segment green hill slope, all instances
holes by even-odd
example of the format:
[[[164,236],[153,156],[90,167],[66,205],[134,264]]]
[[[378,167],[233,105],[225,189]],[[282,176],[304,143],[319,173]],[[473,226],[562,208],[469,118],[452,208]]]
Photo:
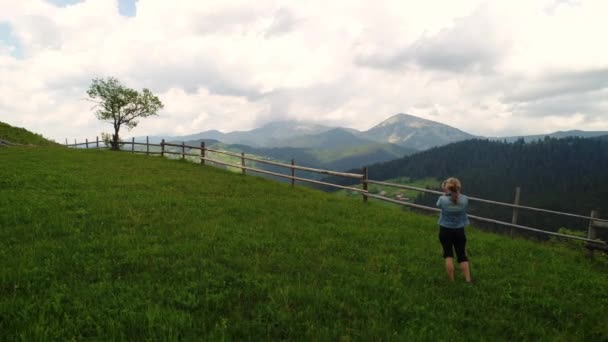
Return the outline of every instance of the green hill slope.
[[[13,143],[25,145],[50,146],[58,146],[58,144],[52,141],[46,139],[40,135],[29,131],[23,128],[15,127],[12,126],[3,122],[0,122],[0,139],[9,141]]]
[[[435,218],[301,188],[185,162],[106,151],[14,148],[0,150],[0,331],[5,340],[179,340],[210,339],[251,340],[600,340],[608,338],[607,312],[608,264],[605,258],[586,259],[581,249],[509,238],[469,229],[469,249],[475,285],[445,281]]]

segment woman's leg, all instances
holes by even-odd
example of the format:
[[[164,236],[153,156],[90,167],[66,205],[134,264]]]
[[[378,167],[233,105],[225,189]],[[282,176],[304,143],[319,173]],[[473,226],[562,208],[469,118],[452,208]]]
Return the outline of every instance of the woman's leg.
[[[446,257],[445,260],[445,266],[448,277],[450,281],[454,281],[454,268],[453,257]]]
[[[470,265],[468,259],[466,255],[466,237],[464,233],[464,229],[460,230],[460,228],[454,240],[454,245],[461,270],[466,282],[471,282]]]
[[[466,282],[471,282],[470,266],[469,261],[463,261],[465,262],[461,262],[460,265],[461,270]]]
[[[440,227],[439,237],[443,250],[443,256],[445,260],[445,266],[448,277],[451,281],[454,281],[454,273],[453,250],[453,244],[450,232],[446,228]]]

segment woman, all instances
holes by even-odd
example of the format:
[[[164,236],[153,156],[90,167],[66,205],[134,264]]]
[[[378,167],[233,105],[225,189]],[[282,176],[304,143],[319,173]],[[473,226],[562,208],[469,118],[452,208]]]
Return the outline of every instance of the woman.
[[[459,264],[466,282],[471,282],[469,262],[465,252],[466,242],[466,238],[464,228],[469,222],[466,210],[468,203],[468,198],[460,193],[462,187],[460,181],[455,178],[450,178],[442,183],[442,189],[446,192],[445,195],[440,196],[436,204],[441,210],[439,221],[440,228],[439,235],[439,239],[443,248],[443,255],[445,259],[445,265],[448,276],[451,281],[454,281],[454,254],[453,249],[455,249]]]

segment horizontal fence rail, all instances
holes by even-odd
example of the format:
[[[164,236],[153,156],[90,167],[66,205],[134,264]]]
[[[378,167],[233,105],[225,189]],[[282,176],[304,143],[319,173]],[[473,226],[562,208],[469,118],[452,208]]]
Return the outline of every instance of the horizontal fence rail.
[[[222,161],[220,161],[206,157],[202,157],[201,159],[215,163],[236,168],[252,171],[284,178],[307,182],[315,184],[325,185],[335,187],[337,188],[350,190],[358,192],[366,192],[360,189],[351,187],[334,184],[315,180],[282,174],[265,170],[258,169],[250,167],[234,164],[229,163]]]
[[[279,166],[287,168],[292,168],[298,170],[316,173],[328,175],[338,176],[351,178],[362,179],[364,175],[357,174],[347,173],[332,171],[300,166],[282,163],[270,161],[262,159],[251,157],[244,157],[245,161],[246,160],[254,161],[271,165]],[[218,150],[213,149],[205,148],[206,151],[212,152],[219,153],[240,158],[242,158],[242,155],[234,153]]]
[[[588,242],[600,244],[606,244],[605,242],[587,238],[554,232],[543,230],[536,228],[520,225],[510,223],[493,219],[468,214],[467,216],[471,219],[491,223],[499,224],[504,226],[516,228],[529,231],[567,238],[569,238]],[[397,200],[377,195],[371,194],[365,194],[365,196],[393,203],[420,209],[437,212],[442,211],[438,208],[435,208],[417,204]]]
[[[572,217],[598,221],[604,222],[608,222],[608,219],[602,219],[576,214],[562,212],[533,207],[518,205],[510,203],[489,200],[468,196],[467,197],[469,200],[509,207],[513,208],[522,209],[553,214]],[[422,188],[393,183],[370,180],[367,180],[368,183],[373,184],[382,185],[392,187],[405,189],[414,190],[421,192],[436,194],[442,195],[444,192]]]
[[[363,174],[340,172],[296,165],[294,159],[288,164],[245,155],[245,153],[239,153],[215,149],[206,148],[203,141],[200,146],[170,143],[163,140],[160,144],[151,144],[146,136],[146,142],[135,142],[134,138],[130,141],[120,141],[119,146],[131,145],[131,149],[121,149],[121,151],[154,155],[164,154],[177,155],[183,159],[187,156],[200,159],[201,164],[208,162],[228,167],[240,169],[244,175],[246,171],[254,172],[291,180],[292,185],[297,181],[343,189],[359,193],[363,196],[364,201],[370,198],[418,209],[434,212],[440,212],[440,209],[374,194],[368,192],[368,185],[373,184],[439,195],[443,196],[444,192],[435,190],[400,184],[369,179],[367,168],[363,169]],[[519,187],[516,193],[515,203],[508,203],[467,196],[470,200],[484,203],[513,208],[513,223],[472,215],[467,216],[474,220],[496,224],[507,227],[570,239],[584,241],[595,245],[608,246],[606,242],[595,239],[595,230],[591,234],[592,228],[608,227],[608,219],[600,219],[594,210],[590,216],[562,212],[527,206],[519,205]],[[590,220],[590,232],[587,238],[539,229],[522,225],[516,223],[519,209]],[[361,182],[361,188],[350,187],[302,177],[295,176],[296,170],[320,174],[357,179]],[[291,170],[290,175],[260,169],[245,165],[245,160],[285,168]],[[65,147],[110,148],[96,137],[96,141],[88,141],[81,143],[68,144],[67,139]],[[240,164],[236,164],[211,158],[206,155],[207,152],[221,154],[240,159]],[[201,154],[186,153],[186,149],[191,150],[199,150]],[[135,150],[135,145],[146,146],[146,150]],[[151,147],[160,147],[161,151],[149,151]],[[173,147],[182,150],[180,151],[166,149],[166,147]]]

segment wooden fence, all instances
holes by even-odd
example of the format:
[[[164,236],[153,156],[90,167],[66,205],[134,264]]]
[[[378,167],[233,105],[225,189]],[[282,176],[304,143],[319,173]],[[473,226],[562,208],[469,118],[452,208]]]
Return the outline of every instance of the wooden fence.
[[[179,155],[183,160],[187,156],[195,157],[200,160],[201,165],[211,163],[240,169],[244,175],[248,171],[292,180],[290,185],[294,186],[296,181],[304,182],[338,188],[360,193],[364,202],[371,198],[400,205],[433,212],[439,212],[439,209],[370,193],[367,185],[372,184],[440,195],[444,192],[417,187],[369,179],[368,169],[364,168],[362,174],[340,172],[295,165],[295,159],[289,164],[248,156],[246,154],[207,148],[204,142],[197,146],[169,143],[163,139],[160,144],[150,144],[147,136],[145,143],[135,142],[134,138],[130,141],[121,141],[120,146],[131,145],[130,150],[122,148],[121,151],[151,155]],[[608,229],[608,220],[599,218],[599,214],[595,210],[588,216],[520,205],[520,191],[519,186],[516,190],[514,203],[507,203],[468,196],[469,200],[483,203],[512,208],[512,222],[507,222],[474,215],[468,215],[471,219],[500,225],[510,228],[511,236],[514,229],[517,229],[586,242],[586,247],[591,251],[595,249],[608,251],[608,243],[597,239],[597,229]],[[524,210],[589,220],[589,225],[587,237],[583,237],[544,230],[537,228],[517,224],[519,210]],[[296,176],[296,170],[319,174],[351,178],[360,180],[361,188],[350,187],[312,179]],[[249,161],[290,169],[290,174],[284,174],[260,169],[245,165]],[[95,141],[80,143],[68,144],[67,139],[65,147],[108,148],[97,136]],[[241,159],[240,163],[236,164],[207,157],[207,152],[221,154]],[[186,153],[186,149],[200,151],[198,154]],[[146,150],[135,150],[137,145],[146,146]],[[150,151],[150,147],[160,147],[160,152]],[[170,151],[165,147],[176,147],[180,152]]]

